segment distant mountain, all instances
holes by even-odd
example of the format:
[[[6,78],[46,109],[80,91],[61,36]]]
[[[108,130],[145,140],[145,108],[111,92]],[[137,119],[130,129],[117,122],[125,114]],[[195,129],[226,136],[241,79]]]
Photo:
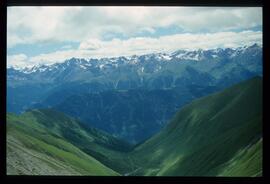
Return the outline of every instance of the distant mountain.
[[[117,139],[97,129],[89,128],[76,120],[62,113],[48,109],[40,109],[26,112],[21,115],[7,114],[7,174],[42,175],[116,175],[124,169],[128,171],[128,161],[124,160],[123,155],[131,149],[131,145]],[[118,172],[111,170],[118,170]]]
[[[180,107],[192,100],[210,92],[216,91],[215,87],[209,88],[200,88],[197,86],[187,86],[187,89],[176,89],[178,88],[167,90],[149,90],[139,89],[119,91],[120,90],[108,91],[97,93],[95,93],[72,95],[53,107],[53,108],[79,119],[83,122],[100,129],[104,130],[109,133],[133,143],[137,143],[151,136],[160,130]]]
[[[196,70],[208,73],[215,78],[219,78],[223,74],[228,72],[223,67],[230,68],[240,66],[248,71],[257,73],[262,71],[262,48],[256,44],[248,47],[242,47],[235,49],[221,49],[207,50],[187,51],[183,50],[177,51],[171,54],[164,54],[160,53],[138,56],[96,59],[88,59],[90,60],[72,58],[62,63],[57,63],[50,65],[40,65],[29,68],[20,69],[8,68],[7,71],[8,84],[11,86],[16,86],[28,84],[39,83],[43,84],[46,83],[57,83],[57,85],[68,82],[80,81],[89,83],[96,82],[103,84],[109,84],[114,88],[119,89],[123,88],[127,89],[142,86],[153,87],[148,80],[150,78],[152,79],[164,74],[171,75],[169,74],[181,75],[187,66],[192,67]],[[125,82],[128,78],[131,84],[126,84]],[[223,72],[219,69],[223,68]],[[169,86],[174,85],[174,83],[169,85]]]
[[[143,143],[137,146],[131,154],[137,166],[129,175],[189,176],[262,176],[262,80],[259,76],[226,89],[223,91],[193,101],[189,104],[183,107],[174,117],[168,125],[157,134]]]
[[[88,60],[72,58],[62,63],[57,63],[49,66],[44,65],[36,66],[19,70],[12,68],[7,69],[7,111],[10,112],[20,113],[32,108],[45,108],[52,107],[76,117],[86,123],[126,139],[127,140],[136,142],[150,136],[161,128],[179,108],[196,98],[204,96],[223,89],[237,83],[255,76],[262,76],[262,47],[254,43],[254,45],[234,49],[230,48],[223,49],[201,50],[189,51],[181,50],[170,53],[156,53],[137,56],[95,59]],[[142,130],[147,130],[143,136],[141,133],[129,133],[136,127]],[[109,102],[106,98],[113,98],[115,97],[119,100]],[[156,105],[145,105],[154,100]],[[130,98],[131,104],[129,105],[126,96]],[[125,108],[131,105],[136,109]],[[103,109],[101,110],[97,113],[97,109]],[[108,113],[103,110],[108,109]],[[80,105],[75,103],[79,101]]]
[[[197,70],[207,72],[225,65],[231,66],[235,66],[236,64],[245,65],[241,67],[247,68],[250,72],[259,72],[261,69],[262,50],[261,46],[255,44],[251,46],[240,47],[235,49],[227,48],[226,49],[200,50],[191,51],[181,50],[171,53],[172,54],[160,53],[149,54],[138,56],[109,58],[95,59],[88,59],[90,60],[82,59],[72,58],[62,63],[57,63],[50,65],[39,65],[31,68],[15,69],[11,67],[7,69],[8,82],[11,82],[13,86],[18,84],[13,82],[18,81],[22,83],[51,83],[55,82],[60,83],[75,81],[91,82],[110,76],[107,80],[113,83],[115,88],[119,88],[118,84],[120,79],[125,80],[125,76],[129,78],[132,73],[132,79],[138,77],[142,80],[144,76],[147,79],[149,75],[158,74],[169,71],[179,74],[187,66],[192,66]],[[140,86],[143,85],[142,81],[136,84]],[[180,67],[183,69],[173,68],[175,66]],[[216,73],[213,77],[217,77]]]

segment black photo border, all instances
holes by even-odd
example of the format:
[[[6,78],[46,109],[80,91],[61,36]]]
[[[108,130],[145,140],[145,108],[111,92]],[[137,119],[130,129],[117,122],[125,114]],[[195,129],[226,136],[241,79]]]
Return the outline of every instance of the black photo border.
[[[221,184],[225,183],[228,184],[234,183],[235,184],[258,184],[266,182],[268,174],[268,161],[267,146],[269,138],[268,134],[269,130],[268,125],[270,122],[266,120],[267,116],[266,112],[267,108],[267,98],[270,93],[266,92],[268,88],[267,80],[269,80],[268,71],[270,59],[269,54],[269,46],[270,40],[268,35],[270,34],[269,26],[270,22],[268,18],[270,13],[266,3],[261,0],[177,0],[155,0],[146,0],[142,1],[130,0],[104,1],[106,0],[0,0],[0,24],[1,58],[0,62],[1,78],[0,86],[1,90],[1,108],[0,113],[1,117],[0,126],[0,137],[1,168],[0,166],[1,183],[19,183],[23,182],[30,183],[49,183],[53,182],[58,183],[95,183],[120,183],[163,183],[167,184],[172,183],[183,184],[187,183],[210,184],[216,183]],[[6,46],[7,28],[7,7],[10,6],[136,6],[202,6],[251,7],[263,7],[263,106],[263,158],[263,176],[254,178],[250,177],[168,177],[164,177],[130,176],[126,177],[122,176],[14,176],[6,175],[6,74],[6,62],[7,50]]]

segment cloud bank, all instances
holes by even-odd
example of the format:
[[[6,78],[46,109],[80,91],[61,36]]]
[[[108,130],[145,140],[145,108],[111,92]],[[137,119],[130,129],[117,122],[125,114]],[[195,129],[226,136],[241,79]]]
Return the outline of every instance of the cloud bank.
[[[8,59],[8,65],[11,66],[16,64],[18,66],[30,66],[36,64],[49,64],[57,62],[62,62],[67,59],[74,57],[87,59],[92,58],[114,57],[119,56],[123,56],[138,55],[157,52],[172,52],[181,49],[188,50],[205,49],[224,48],[228,47],[233,48],[253,44],[255,43],[262,44],[262,32],[258,31],[244,31],[242,32],[225,32],[198,34],[191,34],[189,33],[164,36],[157,38],[140,37],[132,38],[126,40],[114,39],[110,41],[102,41],[98,39],[91,39],[81,42],[80,46],[76,49],[71,49],[58,51],[46,54],[42,54],[34,57],[28,57],[22,54],[9,56]]]
[[[140,7],[9,7],[7,13],[7,18],[8,48],[12,47],[18,44],[30,44],[48,41],[76,41],[81,42],[88,39],[98,39],[102,40],[108,33],[116,33],[128,37],[133,37],[144,31],[154,35],[156,29],[164,27],[173,26],[177,27],[185,32],[202,32],[200,31],[213,32],[228,31],[238,29],[246,30],[250,28],[262,25],[262,9],[258,8],[208,7],[145,7]]]

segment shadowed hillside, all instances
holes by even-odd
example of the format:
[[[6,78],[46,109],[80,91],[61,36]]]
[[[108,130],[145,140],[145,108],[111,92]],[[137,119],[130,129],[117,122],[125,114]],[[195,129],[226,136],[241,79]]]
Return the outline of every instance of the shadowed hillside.
[[[134,175],[169,175],[192,176],[214,176],[218,175],[225,176],[250,176],[261,175],[262,171],[262,79],[257,77],[234,86],[223,91],[194,101],[179,111],[171,121],[166,128],[142,144],[136,147],[132,155],[138,165],[136,172],[132,173]]]

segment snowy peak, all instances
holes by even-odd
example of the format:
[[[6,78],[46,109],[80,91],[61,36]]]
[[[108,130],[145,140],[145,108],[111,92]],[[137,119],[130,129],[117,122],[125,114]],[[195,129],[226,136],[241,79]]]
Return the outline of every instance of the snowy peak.
[[[239,47],[234,49],[232,48],[221,48],[205,50],[200,49],[191,51],[184,50],[180,50],[170,53],[156,53],[141,55],[125,56],[108,58],[94,59],[90,59],[88,60],[80,58],[72,58],[67,60],[62,63],[55,63],[50,65],[46,65],[42,64],[27,68],[21,69],[17,69],[13,67],[8,68],[26,74],[52,72],[62,71],[66,70],[81,69],[82,71],[95,68],[96,69],[103,70],[112,67],[116,68],[123,65],[136,65],[144,63],[155,62],[188,61],[195,61],[214,60],[224,58],[233,58],[245,54],[251,54],[251,56],[255,56],[261,51],[262,47],[258,44],[254,44],[250,46]]]
[[[164,53],[159,53],[155,55],[155,58],[160,61],[169,61],[173,58],[168,54]]]

